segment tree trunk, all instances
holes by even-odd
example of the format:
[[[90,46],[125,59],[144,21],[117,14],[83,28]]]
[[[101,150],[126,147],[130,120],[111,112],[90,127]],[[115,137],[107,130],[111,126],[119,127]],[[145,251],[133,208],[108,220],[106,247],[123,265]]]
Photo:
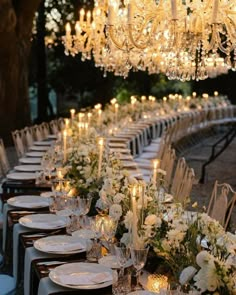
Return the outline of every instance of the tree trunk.
[[[38,98],[37,106],[38,114],[38,118],[37,118],[39,122],[46,121],[48,120],[48,118],[53,116],[53,109],[49,99],[48,89],[47,84],[47,66],[45,46],[45,42],[46,30],[45,26],[46,18],[45,13],[44,0],[39,7],[37,21],[37,84]]]
[[[28,92],[28,59],[31,46],[30,38],[31,34],[33,17],[40,0],[21,0],[16,1],[6,0],[0,0],[0,38],[1,42],[0,51],[0,137],[3,138],[5,144],[8,145],[12,144],[11,131],[22,128],[30,123],[30,110]]]

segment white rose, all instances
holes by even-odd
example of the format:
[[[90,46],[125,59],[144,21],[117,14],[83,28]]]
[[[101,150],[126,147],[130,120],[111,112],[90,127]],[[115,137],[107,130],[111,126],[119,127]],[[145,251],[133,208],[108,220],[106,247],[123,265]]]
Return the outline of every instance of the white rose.
[[[145,218],[145,222],[143,222],[147,225],[154,225],[161,224],[161,219],[156,216],[157,215],[152,214],[150,215],[149,215]]]
[[[109,209],[109,215],[116,220],[119,220],[122,215],[122,207],[118,204],[113,204]]]
[[[193,266],[189,266],[185,268],[184,268],[181,273],[179,279],[180,284],[183,285],[184,285],[190,281],[193,277],[197,271]]]

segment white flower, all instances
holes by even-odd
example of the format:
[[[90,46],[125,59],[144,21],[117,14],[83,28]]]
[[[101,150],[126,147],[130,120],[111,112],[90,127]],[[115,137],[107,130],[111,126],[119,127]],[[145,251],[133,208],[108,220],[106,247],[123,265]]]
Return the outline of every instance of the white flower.
[[[118,204],[113,204],[109,209],[109,215],[116,220],[119,220],[122,215],[122,207]]]
[[[210,263],[210,260],[211,262],[213,258],[211,254],[206,251],[201,251],[201,253],[200,251],[196,257],[196,262],[200,267],[204,267],[205,265]]]
[[[183,285],[187,284],[193,277],[197,271],[193,266],[189,266],[185,268],[184,268],[181,273],[179,279],[180,284]]]
[[[151,225],[149,226],[158,225],[160,226],[162,221],[161,220],[161,219],[154,214],[150,214],[152,215],[148,215],[146,218],[144,223],[146,224],[144,225]]]
[[[131,229],[133,221],[133,212],[129,210],[126,214],[125,219],[124,217],[124,222],[125,226],[127,229]]]

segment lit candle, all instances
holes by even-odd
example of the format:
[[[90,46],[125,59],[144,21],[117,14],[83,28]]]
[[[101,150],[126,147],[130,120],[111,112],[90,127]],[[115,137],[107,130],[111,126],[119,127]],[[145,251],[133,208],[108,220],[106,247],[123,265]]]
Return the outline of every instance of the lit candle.
[[[67,132],[66,128],[63,132],[63,136],[64,150],[64,162],[68,161],[67,160]]]
[[[86,15],[86,19],[88,26],[90,24],[91,20],[91,13],[89,10]]]
[[[98,178],[102,177],[101,176],[101,172],[102,164],[103,152],[104,140],[102,137],[98,139],[99,152],[98,167]]]
[[[168,277],[163,275],[155,274],[153,274],[148,276],[147,287],[148,291],[151,291],[156,292],[158,293],[162,291],[160,290],[167,290],[168,288]]]
[[[102,122],[102,110],[100,109],[98,109],[98,125],[100,126]]]
[[[171,5],[172,19],[175,20],[177,19],[177,7],[176,0],[171,0]]]
[[[214,95],[215,97],[218,96],[218,91],[214,91]]]
[[[132,1],[131,4],[129,1],[128,8],[128,24],[132,24],[132,22],[134,15],[134,9]]]
[[[70,35],[71,33],[71,28],[70,23],[67,23],[65,27],[66,32],[66,36]]]
[[[88,120],[88,125],[90,125],[91,121],[92,113],[88,112],[87,114]]]
[[[137,208],[136,197],[137,189],[135,185],[132,188],[131,196],[132,204],[133,219],[132,228],[132,237],[133,247],[137,247],[137,239],[138,235],[137,228],[138,221],[137,214]]]
[[[212,16],[212,22],[213,24],[217,22],[217,16],[219,5],[219,0],[214,0],[212,11],[213,11]]]
[[[163,102],[166,103],[167,99],[167,97],[163,97]]]
[[[71,119],[73,121],[75,113],[75,109],[70,109]]]
[[[84,9],[81,9],[80,12],[80,18],[79,19],[80,23],[83,23],[84,21],[84,17],[85,13]]]
[[[114,25],[114,21],[115,17],[114,7],[113,5],[109,5],[108,8],[108,25]]]
[[[118,114],[119,104],[117,103],[115,103],[114,107],[115,105],[115,124],[117,124],[118,120]]]
[[[81,30],[79,22],[77,21],[75,26],[76,36],[79,37],[81,33]]]
[[[153,159],[153,184],[156,185],[157,175],[157,170],[159,166],[160,162],[160,160],[159,159],[155,159],[154,161]]]
[[[70,122],[68,118],[66,118],[65,121],[65,129],[68,129],[69,127],[69,122]]]

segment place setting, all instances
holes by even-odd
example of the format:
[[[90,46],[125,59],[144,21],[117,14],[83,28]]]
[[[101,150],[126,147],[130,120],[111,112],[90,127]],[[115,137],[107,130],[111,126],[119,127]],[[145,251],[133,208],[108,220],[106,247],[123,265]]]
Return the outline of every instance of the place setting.
[[[113,281],[112,269],[108,267],[95,263],[87,263],[79,262],[77,263],[68,263],[57,267],[50,271],[49,278],[55,283],[59,285],[64,287],[68,287],[74,289],[97,289],[104,288],[108,286],[112,285]]]
[[[28,228],[34,229],[47,230],[57,229],[64,228],[66,227],[68,223],[68,219],[62,216],[58,216],[54,214],[31,214],[33,215],[28,215],[20,218],[19,221],[20,224]]]
[[[39,239],[34,242],[34,248],[42,252],[48,253],[59,254],[69,255],[79,253],[85,252],[86,250],[86,240],[84,239],[71,236],[67,235],[54,235],[56,236],[52,236],[44,237]]]
[[[30,172],[13,172],[8,174],[7,173],[6,177],[8,180],[25,181],[32,181],[36,179],[36,173]]]
[[[41,158],[39,157],[23,157],[19,159],[19,162],[22,164],[41,164]]]
[[[18,166],[14,166],[14,170],[16,171],[23,172],[36,172],[44,170],[42,169],[44,168],[40,165],[16,165]]]
[[[32,209],[43,208],[48,207],[49,205],[48,200],[40,196],[36,195],[21,195],[19,196],[13,197],[7,200],[7,203],[11,206],[18,208]]]

